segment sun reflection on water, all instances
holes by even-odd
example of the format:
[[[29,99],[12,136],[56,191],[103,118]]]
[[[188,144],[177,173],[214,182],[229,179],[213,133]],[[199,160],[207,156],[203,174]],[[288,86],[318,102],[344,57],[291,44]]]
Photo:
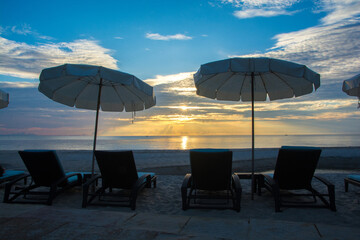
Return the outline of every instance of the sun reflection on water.
[[[186,150],[187,149],[188,137],[186,136],[182,136],[181,148],[184,150]]]

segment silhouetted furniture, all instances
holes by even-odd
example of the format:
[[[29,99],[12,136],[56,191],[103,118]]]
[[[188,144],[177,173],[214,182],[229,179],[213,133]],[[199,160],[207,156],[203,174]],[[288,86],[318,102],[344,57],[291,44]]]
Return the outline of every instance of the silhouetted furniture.
[[[95,151],[96,160],[98,164],[101,174],[92,178],[83,185],[83,198],[82,207],[85,208],[88,204],[101,205],[110,205],[127,206],[134,210],[136,207],[136,201],[139,191],[145,187],[150,188],[152,183],[155,189],[157,177],[154,173],[137,172],[133,154],[133,151]],[[95,189],[94,182],[101,180],[101,187]],[[98,201],[94,201],[96,197]]]
[[[18,151],[29,173],[21,176],[6,184],[5,187],[4,202],[9,203],[46,203],[47,205],[51,205],[55,197],[64,191],[75,186],[81,186],[82,182],[82,177],[80,173],[67,174],[65,173],[57,155],[55,151],[51,150],[27,150],[23,151]],[[26,182],[30,182],[30,183],[20,187],[18,185],[20,180],[26,180]],[[18,197],[22,196],[21,201]],[[26,179],[30,178],[31,182]]]
[[[185,210],[189,208],[231,208],[239,212],[242,190],[239,178],[234,174],[232,174],[232,151],[221,149],[194,149],[190,151],[190,157],[191,173],[186,174],[181,188],[182,200],[182,209]]]
[[[12,170],[5,170],[5,171],[1,177],[0,178],[0,184],[3,184],[4,183],[12,180],[19,177],[20,176],[24,175],[25,173],[24,171]]]
[[[345,192],[348,192],[348,188],[349,184],[355,185],[356,186],[360,186],[360,175],[348,175],[344,180],[345,188]]]
[[[263,181],[264,177],[259,173],[255,173],[254,176],[254,183],[252,191],[255,193],[258,193],[259,196],[261,196],[261,188],[263,185]],[[252,178],[252,173],[248,173],[236,172],[235,174],[237,175],[239,179],[246,179],[251,180]]]
[[[273,194],[275,202],[275,211],[280,212],[281,207],[325,207],[329,208],[333,211],[336,211],[335,200],[335,186],[323,178],[313,175],[317,166],[321,152],[321,148],[307,147],[295,147],[283,146],[279,151],[274,173],[273,175],[267,174],[263,174],[264,178],[264,187],[269,190]],[[312,183],[313,179],[316,179],[326,186],[327,190],[327,194],[320,193],[312,187]],[[311,196],[313,201],[304,200],[303,196]],[[317,204],[317,196],[323,203],[322,205]],[[288,200],[283,199],[287,197]]]

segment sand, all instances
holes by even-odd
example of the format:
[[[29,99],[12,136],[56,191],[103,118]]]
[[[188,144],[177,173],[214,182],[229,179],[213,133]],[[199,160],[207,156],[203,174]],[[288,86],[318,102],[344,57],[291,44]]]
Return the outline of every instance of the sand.
[[[158,181],[157,188],[144,189],[138,198],[136,212],[142,213],[195,216],[243,219],[266,219],[271,221],[276,220],[322,224],[328,224],[336,226],[360,227],[360,188],[351,185],[349,192],[345,193],[343,180],[346,175],[352,173],[360,174],[360,148],[325,148],[316,173],[335,184],[337,213],[327,209],[295,208],[285,208],[282,213],[274,213],[274,201],[270,193],[263,190],[262,196],[255,195],[255,199],[251,201],[250,180],[241,180],[243,191],[240,213],[230,210],[191,209],[186,211],[181,210],[181,198],[180,189],[185,173],[190,172],[189,165],[189,151],[166,151],[154,150],[134,151],[136,164],[139,171],[153,171],[158,174]],[[57,151],[66,171],[89,171],[91,166],[91,151]],[[256,158],[256,168],[258,172],[271,171],[274,167],[276,159],[277,149],[257,149]],[[81,209],[81,203],[82,199],[81,188],[76,188],[56,198],[53,206],[74,209]],[[235,171],[246,172],[250,171],[250,149],[234,150],[233,166]],[[24,166],[16,151],[0,151],[0,162],[7,169],[24,169]],[[117,207],[89,206],[88,209],[99,209],[109,211],[132,212],[129,208]],[[314,181],[314,186],[321,187],[318,183]],[[0,191],[1,197],[3,193],[3,187]]]

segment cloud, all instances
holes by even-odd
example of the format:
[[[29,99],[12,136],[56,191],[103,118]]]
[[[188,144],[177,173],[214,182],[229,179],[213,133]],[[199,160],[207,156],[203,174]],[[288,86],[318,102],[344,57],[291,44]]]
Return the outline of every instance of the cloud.
[[[50,136],[54,135],[59,136],[64,135],[65,132],[68,136],[77,136],[84,135],[84,132],[89,131],[90,131],[90,129],[85,127],[80,128],[82,127],[76,126],[78,127],[65,127],[49,128],[41,127],[21,128],[0,128],[0,130],[1,134],[5,135],[10,134],[8,135],[17,134],[24,134],[26,135],[31,134],[45,136]]]
[[[155,86],[163,84],[167,84],[176,82],[187,79],[191,79],[192,80],[194,72],[185,72],[181,73],[168,75],[156,75],[156,77],[152,79],[148,79],[144,80],[144,81],[153,86]]]
[[[144,36],[147,38],[153,40],[160,40],[164,41],[173,40],[188,40],[192,39],[192,37],[184,35],[184,34],[166,35],[162,35],[158,33],[148,33]]]
[[[234,11],[234,16],[241,19],[259,17],[272,17],[282,15],[292,15],[299,11],[287,11],[286,9],[291,7],[295,4],[299,2],[299,0],[220,0],[224,4],[230,4],[237,8],[241,8],[241,10]]]
[[[38,83],[32,82],[0,82],[0,88],[34,88],[38,87]]]
[[[274,9],[270,10],[262,9],[245,9],[247,10],[236,11],[234,12],[234,16],[241,19],[259,17],[272,17],[282,15],[291,15],[295,13],[296,11],[289,12],[282,9]]]
[[[358,17],[358,16],[360,12],[360,1],[356,0],[324,0],[319,2],[319,7],[321,10],[319,11],[324,11],[329,13],[321,20],[325,24],[332,24],[341,21],[341,20],[350,19],[354,17]]]
[[[116,39],[121,40],[125,38],[118,36],[114,37],[114,39]]]
[[[280,8],[289,7],[300,1],[301,0],[221,0],[221,2],[227,4],[231,4],[235,6],[236,7],[246,7],[250,8],[251,7],[278,7]]]
[[[16,26],[12,26],[11,28],[11,32],[22,35],[27,35],[32,34],[32,32],[31,27],[27,24],[25,24],[20,27],[20,28]]]
[[[70,42],[48,43],[40,43],[36,45],[32,45],[22,42],[17,42],[0,37],[0,74],[10,76],[29,79],[34,79],[38,77],[42,69],[68,63],[81,64],[100,65],[115,69],[117,69],[117,61],[110,55],[112,51],[99,45],[98,41],[93,40],[81,39]]]
[[[346,11],[341,11],[341,15],[339,9],[344,9],[358,4],[358,0],[346,0],[346,4],[340,1],[334,1],[326,0],[322,2],[322,9],[326,9],[329,11],[319,24],[313,27],[294,32],[279,34],[274,37],[276,44],[264,53],[258,54],[251,54],[238,56],[233,55],[229,57],[253,57],[264,56],[282,59],[292,61],[309,66],[313,70],[321,74],[321,78],[326,80],[321,84],[330,84],[339,82],[352,76],[360,71],[360,42],[357,40],[360,39],[360,6],[356,10],[350,11],[346,16]]]
[[[47,40],[51,40],[55,39],[49,36],[42,35],[36,31],[32,29],[30,25],[25,23],[19,26],[10,26],[3,28],[1,26],[0,33],[0,34],[4,33],[7,34],[12,33],[10,34],[15,34],[27,36],[32,36],[39,39]]]

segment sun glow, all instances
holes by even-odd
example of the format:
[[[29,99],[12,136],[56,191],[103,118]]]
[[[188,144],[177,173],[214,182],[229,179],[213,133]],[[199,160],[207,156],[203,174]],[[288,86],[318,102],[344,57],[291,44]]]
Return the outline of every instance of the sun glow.
[[[187,149],[188,137],[186,136],[182,136],[181,148],[184,150],[186,150]]]

